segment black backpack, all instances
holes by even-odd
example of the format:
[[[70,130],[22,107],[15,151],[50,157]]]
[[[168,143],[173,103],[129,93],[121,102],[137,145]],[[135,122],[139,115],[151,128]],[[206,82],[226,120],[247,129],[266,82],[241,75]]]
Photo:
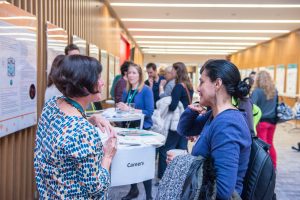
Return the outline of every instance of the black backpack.
[[[276,199],[275,191],[275,187],[276,177],[275,170],[272,161],[268,152],[270,145],[261,140],[255,136],[253,125],[253,121],[252,117],[253,115],[252,110],[253,104],[249,98],[245,98],[239,101],[238,108],[242,111],[246,112],[247,116],[247,123],[249,127],[252,137],[252,141],[250,157],[247,171],[244,179],[242,195],[241,196],[243,200],[269,200]]]

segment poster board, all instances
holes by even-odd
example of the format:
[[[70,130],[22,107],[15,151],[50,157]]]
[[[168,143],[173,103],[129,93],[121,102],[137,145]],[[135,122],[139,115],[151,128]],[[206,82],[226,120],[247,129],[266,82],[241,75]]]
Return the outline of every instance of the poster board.
[[[274,74],[275,70],[274,72],[274,66],[273,65],[271,66],[266,67],[266,70],[270,75],[273,81],[274,81]]]
[[[87,55],[87,42],[81,38],[75,35],[73,35],[72,38],[72,43],[78,46],[79,50],[81,55]]]
[[[298,68],[297,64],[288,64],[287,69],[287,73],[286,90],[286,96],[290,96],[293,97],[295,96],[297,91],[296,92],[297,86],[297,78]]]
[[[68,36],[67,32],[63,29],[49,22],[47,22],[47,31],[46,29],[47,37],[47,76],[50,72],[52,63],[56,56],[65,54],[64,51],[65,48],[68,44]]]
[[[101,76],[103,80],[104,84],[104,88],[105,88],[102,92],[102,100],[106,100],[108,97],[108,90],[109,92],[108,85],[108,56],[107,51],[103,50],[100,50],[100,54],[101,56],[100,58],[102,67],[102,71]]]
[[[0,2],[0,50],[1,48],[0,60],[0,137],[7,135],[28,127],[35,125],[37,122],[37,21],[36,17],[6,2]]]
[[[120,58],[119,57],[115,57],[115,76],[119,74],[121,74],[120,69]]]
[[[278,91],[279,96],[284,94],[285,78],[285,66],[283,64],[279,64],[278,66],[277,64],[276,73],[276,87]]]
[[[99,61],[99,48],[97,46],[93,44],[89,44],[89,56],[95,58]]]
[[[108,70],[109,68],[108,79],[108,85],[109,91],[110,91],[112,86],[115,75],[115,57],[111,54],[110,53],[108,57],[109,59],[108,64],[109,62]],[[111,98],[111,96],[109,92],[109,98]]]

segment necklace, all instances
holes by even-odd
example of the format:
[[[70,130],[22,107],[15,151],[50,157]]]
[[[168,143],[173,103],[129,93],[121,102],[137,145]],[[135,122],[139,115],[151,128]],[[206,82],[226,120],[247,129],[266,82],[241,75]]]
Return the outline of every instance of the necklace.
[[[71,105],[78,110],[85,119],[87,119],[86,115],[83,108],[82,107],[79,103],[71,99],[72,98],[65,97],[65,101],[69,104]]]

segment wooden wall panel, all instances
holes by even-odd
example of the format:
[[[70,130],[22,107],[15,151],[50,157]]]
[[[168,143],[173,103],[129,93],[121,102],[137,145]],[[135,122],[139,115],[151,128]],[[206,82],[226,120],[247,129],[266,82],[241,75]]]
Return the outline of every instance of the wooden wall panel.
[[[253,47],[238,53],[234,54],[230,56],[230,60],[240,68],[243,69],[258,67],[269,66],[274,65],[275,69],[280,64],[284,64],[286,69],[288,64],[298,64],[297,94],[300,95],[300,87],[299,89],[300,81],[300,53],[299,55],[300,49],[300,29],[291,33],[262,44]],[[281,99],[291,106],[295,104],[297,98],[291,97],[281,97]],[[288,79],[286,75],[285,80],[285,86]],[[275,79],[276,77],[276,69],[275,71]]]
[[[74,34],[80,37],[90,43],[92,43],[114,55],[119,56],[119,52],[121,27],[116,18],[111,14],[107,5],[98,0],[8,0],[8,2],[37,16],[38,20],[37,67],[38,65],[37,74],[38,79],[37,81],[38,99],[37,103],[38,115],[40,115],[44,100],[44,94],[46,86],[46,68],[47,64],[45,24],[48,21],[63,28],[68,32],[70,42],[70,37]],[[33,165],[33,155],[36,126],[34,126],[9,135],[0,139],[0,199],[3,200],[33,199],[37,198]],[[143,64],[143,55],[137,47],[135,58],[137,63]]]

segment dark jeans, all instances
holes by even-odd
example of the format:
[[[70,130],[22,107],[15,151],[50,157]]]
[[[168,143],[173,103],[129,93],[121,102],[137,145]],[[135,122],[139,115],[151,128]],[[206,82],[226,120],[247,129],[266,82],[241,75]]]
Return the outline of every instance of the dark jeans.
[[[173,131],[169,130],[165,145],[160,147],[159,149],[159,153],[158,172],[158,178],[160,178],[161,179],[167,166],[166,160],[167,156],[166,154],[168,150],[175,149],[180,149],[187,150],[187,140],[185,137],[181,136],[175,131]]]

